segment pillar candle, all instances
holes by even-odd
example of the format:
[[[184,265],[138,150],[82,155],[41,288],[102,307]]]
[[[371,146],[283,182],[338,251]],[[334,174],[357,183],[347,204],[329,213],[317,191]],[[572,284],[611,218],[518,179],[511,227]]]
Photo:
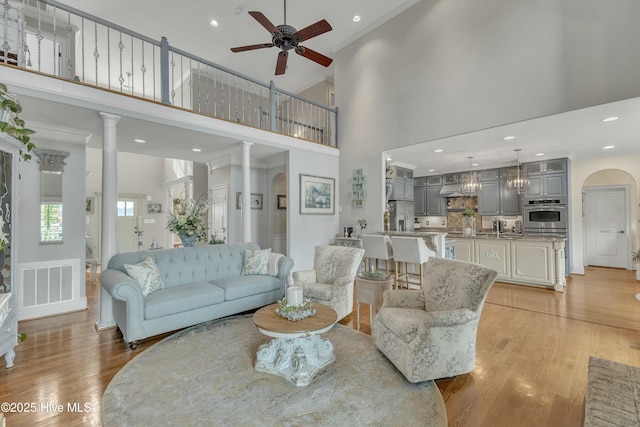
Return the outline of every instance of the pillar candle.
[[[287,297],[287,305],[292,306],[298,306],[302,304],[303,300],[303,288],[296,286],[292,286],[287,289],[286,299]]]
[[[142,231],[143,225],[143,220],[142,216],[137,216],[136,225],[138,229],[138,231]]]

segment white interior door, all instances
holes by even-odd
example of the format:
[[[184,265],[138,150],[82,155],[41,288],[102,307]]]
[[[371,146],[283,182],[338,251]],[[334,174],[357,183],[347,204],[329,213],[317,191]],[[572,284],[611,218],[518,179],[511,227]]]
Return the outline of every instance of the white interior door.
[[[210,210],[210,234],[214,236],[217,240],[222,240],[226,243],[228,243],[227,234],[228,204],[227,187],[226,183],[221,185],[218,185],[211,188],[209,197],[211,201]]]
[[[585,236],[587,253],[586,254],[587,265],[623,268],[628,268],[628,262],[630,255],[628,229],[628,211],[626,189],[619,187],[610,188],[585,189]]]
[[[118,252],[129,252],[138,250],[137,239],[137,235],[135,231],[136,222],[138,214],[138,198],[133,198],[119,197],[117,202],[118,220]]]

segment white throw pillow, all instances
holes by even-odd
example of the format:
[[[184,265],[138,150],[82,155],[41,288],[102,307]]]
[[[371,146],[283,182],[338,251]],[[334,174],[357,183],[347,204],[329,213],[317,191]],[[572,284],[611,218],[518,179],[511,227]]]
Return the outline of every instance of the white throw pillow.
[[[152,258],[148,257],[140,263],[134,265],[128,264],[124,264],[124,267],[127,272],[138,284],[141,288],[142,292],[145,297],[150,294],[156,291],[164,288],[164,281],[155,263]]]
[[[245,249],[244,260],[242,275],[269,275],[269,256],[272,248],[269,249],[259,250],[253,251],[255,250]]]

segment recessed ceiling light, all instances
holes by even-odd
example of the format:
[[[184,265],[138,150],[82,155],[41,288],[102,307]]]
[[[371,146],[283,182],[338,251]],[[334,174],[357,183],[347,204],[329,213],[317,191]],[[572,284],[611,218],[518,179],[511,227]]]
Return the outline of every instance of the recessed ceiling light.
[[[214,27],[218,27],[219,25],[218,21],[214,19],[210,21],[210,25]]]
[[[435,149],[434,151],[435,153],[439,153],[443,152],[443,149]]]
[[[542,156],[546,153],[536,153],[535,156]]]
[[[609,122],[614,121],[619,119],[619,117],[615,116],[611,116],[613,117],[608,117],[602,120],[604,122]]]
[[[515,136],[507,136],[502,139],[506,140],[511,140],[515,139]]]
[[[428,172],[435,172],[435,170],[433,169],[429,169]]]
[[[192,151],[195,152],[200,152],[203,150],[199,148],[192,148]]]
[[[478,163],[474,163],[470,166],[476,167],[480,165]]]
[[[141,143],[146,143],[146,140],[142,139],[134,139],[134,142]]]
[[[362,18],[358,15],[356,15],[352,18],[353,22],[359,22],[361,19]]]
[[[615,146],[613,145],[607,145],[609,146],[604,146],[603,149],[607,150],[615,148]]]

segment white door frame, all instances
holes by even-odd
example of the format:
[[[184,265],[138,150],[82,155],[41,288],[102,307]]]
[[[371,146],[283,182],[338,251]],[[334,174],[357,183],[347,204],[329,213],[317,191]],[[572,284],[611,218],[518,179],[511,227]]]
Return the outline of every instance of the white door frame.
[[[583,186],[582,191],[582,197],[583,237],[583,264],[587,265],[588,256],[587,233],[587,224],[584,218],[586,214],[586,195],[593,192],[611,190],[624,190],[624,196],[626,208],[625,211],[625,231],[627,252],[629,255],[626,259],[626,270],[633,270],[631,260],[632,237],[631,234],[631,210],[630,185],[626,184],[624,185],[598,186]]]

